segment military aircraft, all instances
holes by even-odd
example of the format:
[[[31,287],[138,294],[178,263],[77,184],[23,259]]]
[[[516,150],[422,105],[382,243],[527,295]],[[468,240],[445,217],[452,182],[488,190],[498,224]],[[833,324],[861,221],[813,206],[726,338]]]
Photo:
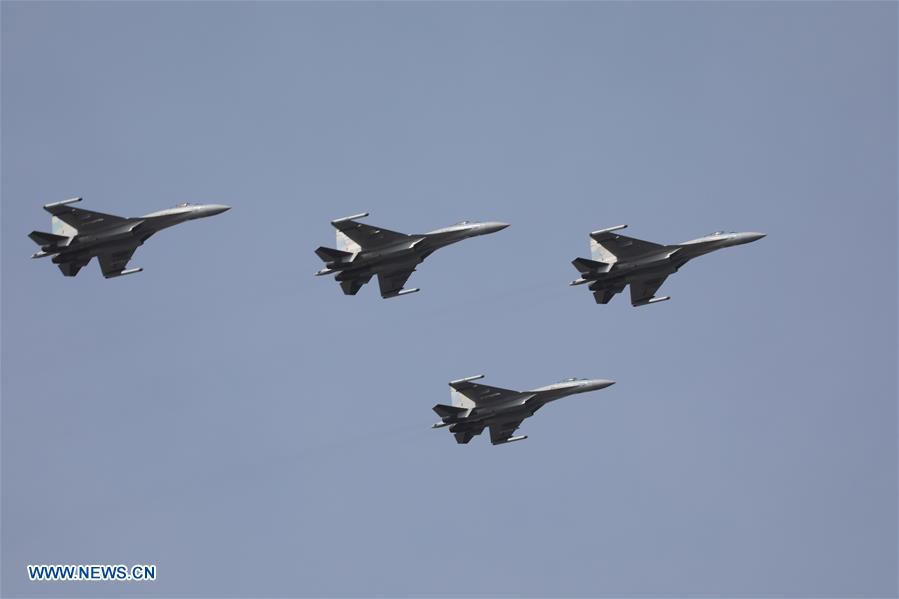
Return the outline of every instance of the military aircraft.
[[[72,207],[72,203],[81,202],[81,197],[44,205],[44,209],[51,213],[52,233],[34,231],[28,236],[41,247],[41,251],[33,254],[32,258],[52,256],[52,262],[56,264],[65,276],[74,276],[96,256],[104,277],[110,278],[141,272],[142,268],[126,268],[133,254],[147,239],[160,230],[190,220],[220,214],[231,207],[219,204],[195,205],[184,203],[140,217],[128,218]]]
[[[432,408],[442,418],[441,422],[434,424],[432,428],[449,427],[458,444],[465,444],[489,425],[491,443],[497,445],[526,439],[527,435],[512,436],[523,421],[549,402],[574,394],[604,389],[614,384],[613,380],[572,378],[533,390],[520,392],[472,382],[485,376],[477,375],[450,382],[452,405],[438,404]]]
[[[336,273],[335,279],[339,282],[344,294],[355,295],[373,276],[377,274],[382,298],[391,298],[417,292],[418,288],[405,289],[404,285],[419,264],[434,251],[467,238],[496,232],[506,228],[509,224],[498,222],[475,222],[463,221],[451,226],[423,234],[404,234],[357,222],[359,218],[367,217],[368,212],[330,221],[336,230],[337,248],[319,247],[315,252],[325,263],[325,267],[314,274],[318,276]]]
[[[582,275],[569,285],[589,284],[597,303],[606,304],[629,283],[632,306],[636,307],[668,300],[670,296],[655,297],[655,293],[668,277],[692,259],[719,249],[749,243],[765,237],[765,234],[753,232],[736,233],[719,231],[700,238],[673,245],[662,245],[614,233],[628,225],[620,225],[592,232],[590,244],[593,260],[577,257],[572,263]]]

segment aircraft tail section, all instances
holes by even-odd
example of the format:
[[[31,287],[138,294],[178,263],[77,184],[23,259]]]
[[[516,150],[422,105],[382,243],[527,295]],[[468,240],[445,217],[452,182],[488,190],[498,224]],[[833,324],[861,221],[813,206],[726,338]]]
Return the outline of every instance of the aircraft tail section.
[[[578,271],[584,274],[605,273],[609,272],[613,265],[612,263],[597,261],[579,257],[572,261],[572,263]]]
[[[361,246],[340,230],[336,230],[336,239],[337,247],[342,251],[352,254],[356,254],[362,250]]]
[[[444,419],[458,417],[469,411],[468,408],[453,405],[437,404],[432,409],[439,416]]]
[[[56,234],[37,231],[34,231],[28,235],[35,243],[42,247],[62,245],[66,245],[65,242],[69,241],[70,237]]]
[[[316,255],[327,264],[346,261],[354,255],[351,253],[335,249],[322,246],[315,250]]]
[[[591,254],[594,260],[613,264],[619,261],[628,261],[646,255],[660,252],[665,250],[665,246],[655,243],[618,234],[617,231],[626,227],[626,225],[619,225],[590,233],[590,240]]]
[[[591,255],[594,260],[610,263],[614,263],[618,261],[618,255],[613,251],[615,246],[607,247],[612,245],[607,242],[604,246],[603,242],[591,237],[590,242]]]
[[[469,397],[453,388],[451,388],[450,393],[453,406],[465,410],[470,410],[476,407],[476,403]]]
[[[78,234],[78,230],[74,227],[56,216],[51,216],[51,229],[53,234],[65,237],[73,237]]]

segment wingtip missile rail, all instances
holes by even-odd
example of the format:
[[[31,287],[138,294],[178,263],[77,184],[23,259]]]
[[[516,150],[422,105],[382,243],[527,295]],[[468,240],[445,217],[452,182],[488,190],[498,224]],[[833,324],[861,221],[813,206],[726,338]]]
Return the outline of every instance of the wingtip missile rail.
[[[62,206],[74,203],[81,202],[83,198],[77,197],[61,201],[50,203],[43,206],[44,209],[47,209],[55,207]]]
[[[670,300],[672,298],[669,296],[662,296],[658,297],[654,297],[642,302],[640,302],[633,304],[636,307],[648,305]]]
[[[483,374],[479,374],[477,375],[471,376],[456,380],[450,381],[448,385],[454,385],[481,379],[486,376]]]
[[[143,271],[143,267],[137,267],[124,270],[117,273],[113,273],[105,276],[105,278],[114,278],[128,275],[138,273]]]
[[[420,291],[420,288],[409,288],[407,289],[402,289],[395,292],[382,295],[385,299],[398,297],[406,295]]]
[[[513,436],[503,441],[498,442],[493,444],[495,445],[506,444],[527,439],[529,437],[526,435],[520,435],[516,436]]]
[[[620,230],[627,228],[628,226],[627,224],[619,225],[594,231],[590,233],[590,237],[594,237]]]
[[[366,212],[353,215],[332,220],[330,224],[334,225],[362,218],[369,216],[369,212]]]

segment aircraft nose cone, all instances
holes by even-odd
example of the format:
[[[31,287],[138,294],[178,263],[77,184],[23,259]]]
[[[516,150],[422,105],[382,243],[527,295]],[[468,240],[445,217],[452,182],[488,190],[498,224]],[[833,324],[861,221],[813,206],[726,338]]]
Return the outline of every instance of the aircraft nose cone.
[[[588,386],[590,390],[600,390],[608,387],[616,383],[612,380],[602,379],[597,379],[589,382],[587,386]]]
[[[483,228],[485,233],[492,233],[500,231],[508,227],[509,225],[508,223],[498,222],[487,222],[489,223],[484,223]]]
[[[206,208],[207,215],[211,215],[209,216],[220,214],[229,210],[231,207],[226,205],[214,204],[210,204]]]
[[[754,242],[767,236],[763,233],[754,232],[744,233],[747,242]]]

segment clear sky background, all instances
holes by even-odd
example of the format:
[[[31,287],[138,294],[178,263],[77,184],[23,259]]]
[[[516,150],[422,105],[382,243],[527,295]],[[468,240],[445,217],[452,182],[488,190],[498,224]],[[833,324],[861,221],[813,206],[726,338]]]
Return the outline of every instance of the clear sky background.
[[[893,3],[50,3],[2,3],[2,594],[14,596],[893,596],[897,593],[897,5]],[[227,203],[231,212],[161,232],[135,254],[139,275],[104,281],[95,262],[72,280],[47,261],[32,261],[28,232],[50,228],[41,204],[83,195],[83,207],[134,217],[184,201]],[[464,219],[509,221],[507,230],[435,253],[410,280],[422,293],[384,302],[373,284],[346,298],[332,280],[311,276],[321,265],[312,250],[335,242],[329,219],[371,210],[370,223],[405,232],[425,232]],[[671,302],[634,310],[624,295],[598,307],[585,288],[566,286],[577,274],[569,260],[589,254],[587,233],[622,222],[633,236],[671,244],[721,229],[766,232],[767,239],[695,260],[666,283]],[[485,435],[459,447],[445,430],[430,430],[432,404],[449,401],[447,380],[480,373],[496,386],[531,388],[571,376],[615,378],[614,388],[554,403],[521,427],[530,440],[493,448]],[[28,583],[27,563],[156,563],[159,581],[142,585]]]

